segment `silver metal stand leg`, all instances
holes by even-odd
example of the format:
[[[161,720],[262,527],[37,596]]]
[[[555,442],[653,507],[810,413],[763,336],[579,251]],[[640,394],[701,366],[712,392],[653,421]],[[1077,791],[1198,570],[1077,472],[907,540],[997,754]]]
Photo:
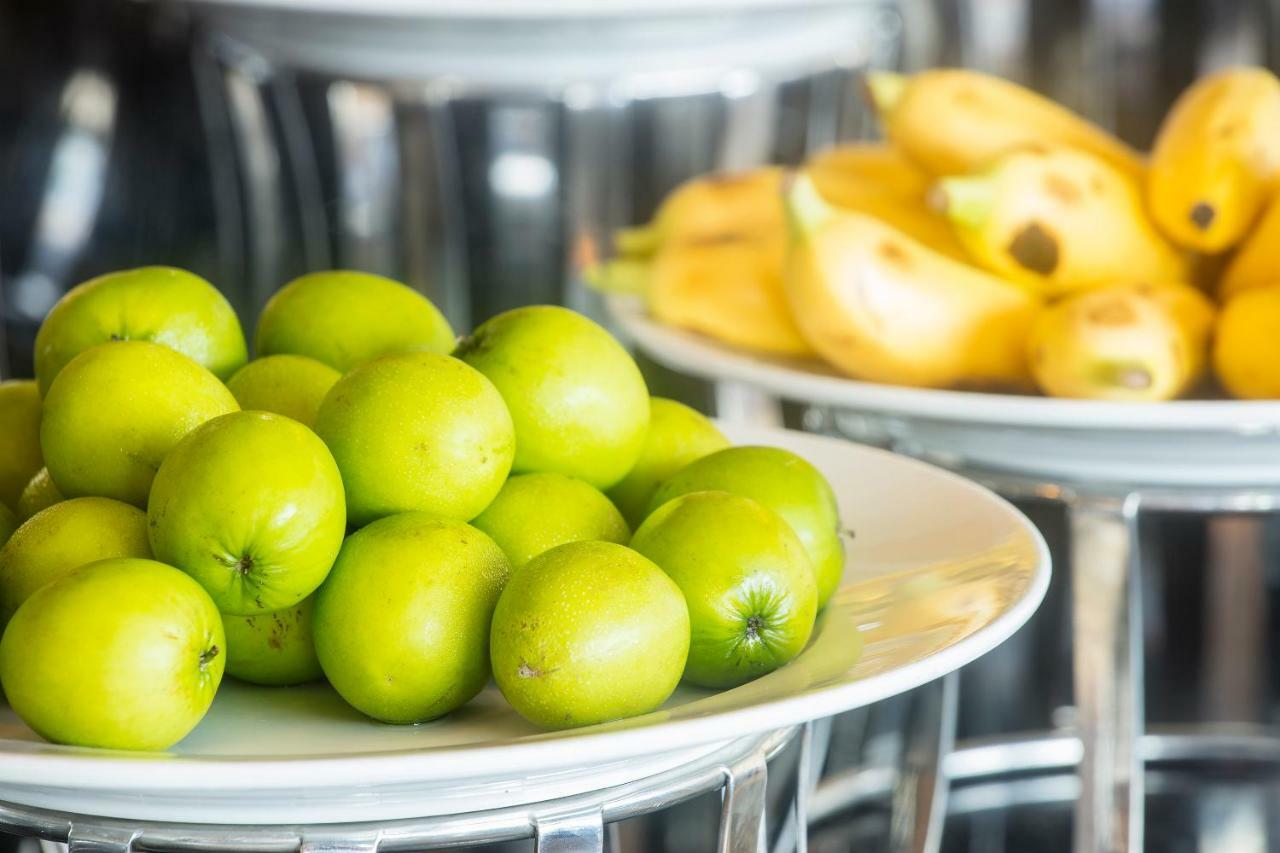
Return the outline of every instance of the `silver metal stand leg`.
[[[604,831],[601,812],[595,809],[589,811],[538,817],[535,824],[535,853],[602,853],[604,846]]]
[[[1212,721],[1263,722],[1266,690],[1266,669],[1256,663],[1264,658],[1268,615],[1263,547],[1263,516],[1215,516],[1208,521],[1209,555],[1206,577],[1205,624],[1207,633],[1203,667],[1206,682],[1202,696],[1202,718]]]
[[[722,809],[718,848],[718,853],[764,853],[767,774],[766,758],[762,753],[754,753],[731,767],[725,767],[726,783],[723,790]]]
[[[809,813],[809,802],[817,786],[825,765],[831,734],[832,718],[828,717],[806,723],[803,727],[800,738],[800,751],[796,772],[796,786],[791,805],[776,836],[772,849],[774,853],[807,853],[807,833]]]
[[[782,408],[780,400],[753,387],[734,382],[717,382],[714,389],[716,414],[721,419],[728,422],[768,427],[782,427],[784,423]]]
[[[1078,501],[1070,505],[1072,611],[1075,691],[1078,729],[1084,749],[1080,769],[1080,795],[1075,811],[1074,846],[1076,853],[1136,853],[1142,849],[1143,772],[1137,744],[1143,730],[1141,604],[1136,543],[1138,496],[1132,495],[1119,502]]]
[[[958,673],[952,673],[919,689],[914,697],[918,705],[911,714],[904,747],[904,764],[894,789],[892,801],[890,849],[896,853],[935,853],[940,849],[949,785],[941,769],[943,762],[954,746],[958,697]]]
[[[380,833],[304,833],[297,853],[376,853],[381,840]]]

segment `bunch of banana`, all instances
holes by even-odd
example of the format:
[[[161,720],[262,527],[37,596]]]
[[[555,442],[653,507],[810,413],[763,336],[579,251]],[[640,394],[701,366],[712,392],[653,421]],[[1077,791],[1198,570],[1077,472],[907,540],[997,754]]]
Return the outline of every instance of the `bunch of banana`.
[[[1035,145],[1000,155],[989,169],[975,174],[941,178],[931,198],[950,220],[973,260],[998,275],[1027,283],[1053,297],[1130,278],[1185,281],[1189,272],[1187,259],[1164,239],[1146,217],[1140,186],[1130,176],[1090,153],[1057,145]]]
[[[1056,143],[1088,152],[1137,179],[1144,173],[1144,163],[1138,154],[1106,132],[1049,99],[1003,79],[969,70],[935,69],[907,76],[891,73],[869,73],[866,79],[867,92],[888,139],[928,172],[935,175],[966,174],[985,167],[1001,155],[1026,145]]]
[[[787,198],[794,236],[784,283],[792,312],[808,342],[829,362],[854,377],[870,381],[925,387],[976,387],[1024,391],[1032,385],[1026,357],[1026,334],[1041,301],[1031,290],[954,261],[867,214],[829,205],[806,174],[795,179]]]
[[[1197,290],[1182,284],[1120,284],[1072,295],[1050,306],[1036,319],[1027,341],[1031,367],[1040,389],[1053,396],[1126,401],[1154,401],[1174,399],[1192,387],[1203,377],[1214,312],[1210,301]]]
[[[1263,68],[1234,68],[1201,79],[1179,97],[1158,131],[1150,163],[1146,197],[1151,215],[1166,234],[1179,245],[1207,253],[1218,253],[1235,245],[1245,236],[1273,191],[1280,173],[1280,80]]]

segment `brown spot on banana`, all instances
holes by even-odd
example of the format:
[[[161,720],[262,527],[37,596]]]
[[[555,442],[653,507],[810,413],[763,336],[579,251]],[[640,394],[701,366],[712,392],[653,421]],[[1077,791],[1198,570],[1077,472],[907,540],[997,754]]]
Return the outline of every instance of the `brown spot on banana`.
[[[1119,326],[1132,324],[1136,319],[1132,307],[1123,301],[1116,299],[1112,299],[1092,307],[1087,314],[1087,319],[1091,322],[1099,325],[1112,326]]]
[[[1052,274],[1059,264],[1059,240],[1038,222],[1032,222],[1019,230],[1014,236],[1007,249],[1010,256],[1020,265],[1030,271],[1047,276]]]
[[[1069,179],[1055,173],[1049,173],[1044,176],[1044,186],[1047,193],[1061,203],[1070,205],[1079,201],[1082,194],[1075,183]]]
[[[910,258],[908,253],[899,245],[891,241],[885,241],[880,243],[877,249],[877,253],[882,260],[904,269],[910,269]]]
[[[1189,217],[1190,221],[1200,230],[1206,230],[1212,223],[1216,215],[1216,212],[1213,206],[1204,202],[1199,202],[1191,209]]]

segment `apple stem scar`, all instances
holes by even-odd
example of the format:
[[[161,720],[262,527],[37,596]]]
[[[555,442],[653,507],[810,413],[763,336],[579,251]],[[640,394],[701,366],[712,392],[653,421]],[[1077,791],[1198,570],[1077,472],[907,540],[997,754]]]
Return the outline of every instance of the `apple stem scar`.
[[[201,672],[207,671],[208,666],[212,660],[216,658],[220,651],[218,646],[215,644],[200,654],[199,659],[199,668]]]
[[[763,618],[758,615],[754,615],[747,618],[746,626],[745,639],[749,641],[754,641],[759,639],[760,632],[763,627]]]

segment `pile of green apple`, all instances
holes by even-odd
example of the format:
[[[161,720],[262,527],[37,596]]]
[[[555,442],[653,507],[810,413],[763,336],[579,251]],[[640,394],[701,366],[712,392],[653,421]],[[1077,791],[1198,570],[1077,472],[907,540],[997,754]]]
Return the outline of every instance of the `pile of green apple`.
[[[252,362],[237,316],[213,285],[181,269],[152,267],[107,274],[74,288],[52,310],[36,336],[35,381],[0,382],[0,683],[13,710],[39,734],[54,742],[125,749],[165,749],[183,738],[204,716],[225,673],[252,683],[283,686],[325,678],[354,708],[380,721],[411,724],[441,717],[472,699],[492,678],[515,710],[541,727],[581,726],[644,713],[661,706],[679,682],[724,689],[774,670],[802,651],[843,570],[843,552],[833,491],[813,465],[781,448],[733,447],[707,418],[676,402],[652,397],[629,354],[597,324],[565,308],[538,305],[494,316],[460,341],[428,299],[395,281],[358,272],[320,272],[291,281],[268,302],[258,321]]]

